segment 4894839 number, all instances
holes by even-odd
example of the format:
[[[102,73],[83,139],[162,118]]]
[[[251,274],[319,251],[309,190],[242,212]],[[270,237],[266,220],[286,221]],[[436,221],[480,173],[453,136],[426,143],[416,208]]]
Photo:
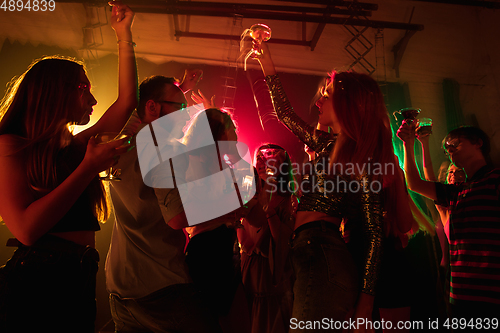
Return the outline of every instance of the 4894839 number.
[[[462,318],[453,318],[451,319],[447,319],[442,325],[448,329],[457,330],[471,329],[494,330],[498,329],[499,325],[499,318],[474,318],[470,319]]]
[[[37,12],[40,11],[44,12],[47,11],[55,11],[55,1],[53,0],[45,1],[47,0],[4,0],[0,6],[0,10],[13,12],[16,11],[24,11],[24,10]]]

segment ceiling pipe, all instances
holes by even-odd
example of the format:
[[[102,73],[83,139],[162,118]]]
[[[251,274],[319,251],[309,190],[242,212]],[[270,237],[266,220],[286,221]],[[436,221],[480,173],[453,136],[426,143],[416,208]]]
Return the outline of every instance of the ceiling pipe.
[[[413,30],[420,31],[424,29],[423,25],[394,22],[369,20],[350,18],[352,16],[364,16],[357,14],[365,12],[351,9],[366,6],[363,8],[378,8],[363,3],[344,1],[339,1],[317,0],[312,3],[319,4],[338,6],[345,6],[349,12],[356,14],[343,17],[326,17],[322,15],[325,13],[333,13],[336,9],[332,9],[324,8],[319,15],[296,13],[285,13],[287,6],[257,5],[248,4],[228,3],[183,1],[156,1],[148,0],[144,1],[132,0],[126,3],[137,13],[175,14],[182,15],[224,17],[232,17],[236,14],[248,18],[319,23],[345,25],[362,26],[380,29],[386,28],[390,29]],[[77,3],[95,3],[95,1],[79,0],[62,0],[58,2]],[[282,8],[279,12],[263,10],[268,7],[276,9],[276,7]],[[311,8],[308,10],[316,12],[319,8]]]
[[[329,5],[328,7],[294,6],[290,6],[262,4],[222,2],[205,2],[169,0],[164,1],[150,0],[140,1],[142,0],[129,0],[126,5],[130,6],[157,9],[164,9],[168,8],[184,10],[202,10],[206,9],[211,10],[217,9],[224,10],[230,9],[235,10],[254,10],[282,12],[313,13],[321,14],[326,13],[342,15],[365,16],[371,16],[371,11],[379,7],[375,4],[365,4],[354,2],[340,1],[336,1],[334,5],[330,5],[326,0],[317,4]],[[58,0],[58,2],[65,3],[77,3],[106,5],[107,1],[79,0]],[[309,5],[315,2],[303,2]]]
[[[292,6],[251,4],[239,3],[200,2],[183,1],[175,2],[168,2],[165,4],[169,7],[174,7],[180,10],[224,10],[222,11],[230,10],[237,11],[246,10],[251,11],[253,10],[271,12],[283,12],[312,13],[323,14],[325,13],[341,15],[368,16],[371,16],[371,10],[364,10],[357,7],[349,8],[343,8],[329,7],[325,8],[317,7]],[[145,2],[132,1],[128,5],[136,5],[140,7],[144,6]]]
[[[352,7],[357,8],[361,8],[365,10],[377,10],[378,8],[378,4],[370,3],[365,3],[354,1],[331,0],[275,0],[278,1],[289,2],[302,3],[322,5],[340,6],[352,8]]]

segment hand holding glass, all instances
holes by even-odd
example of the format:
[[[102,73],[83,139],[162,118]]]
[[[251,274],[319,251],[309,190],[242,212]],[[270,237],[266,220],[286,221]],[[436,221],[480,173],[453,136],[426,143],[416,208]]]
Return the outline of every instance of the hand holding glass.
[[[245,37],[250,36],[257,44],[261,44],[262,42],[267,41],[271,38],[271,31],[270,27],[264,24],[254,24],[248,29],[247,29],[242,33],[240,43],[240,51],[241,51]],[[246,72],[246,62],[249,57],[259,58],[263,54],[253,48],[246,54],[244,61],[244,69]]]
[[[432,119],[428,118],[420,118],[418,121],[418,126],[416,130],[416,132],[419,136],[428,135],[432,134]]]
[[[105,144],[114,141],[124,139],[131,136],[130,135],[114,132],[105,132],[95,135],[95,142],[98,144]],[[107,181],[119,181],[122,179],[118,177],[122,174],[120,169],[115,169],[111,167],[106,170],[100,173],[100,179]]]

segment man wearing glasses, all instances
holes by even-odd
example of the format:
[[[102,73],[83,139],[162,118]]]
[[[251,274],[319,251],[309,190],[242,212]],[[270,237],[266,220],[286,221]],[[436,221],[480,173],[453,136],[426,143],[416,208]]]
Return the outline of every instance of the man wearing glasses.
[[[113,227],[112,239],[106,262],[106,278],[107,288],[110,293],[110,304],[116,332],[221,332],[217,320],[211,317],[208,309],[204,308],[188,274],[188,269],[185,263],[184,249],[186,238],[181,228],[186,221],[180,197],[177,189],[155,189],[145,185],[141,173],[137,149],[137,147],[122,155],[116,167],[122,170],[121,175],[122,181],[110,183],[110,188],[116,221]],[[139,87],[139,101],[137,113],[141,121],[137,132],[159,118],[168,114],[177,118],[167,124],[158,140],[161,145],[171,145],[180,144],[175,139],[181,138],[183,134],[182,129],[189,118],[187,111],[182,111],[187,105],[183,92],[176,84],[175,79],[162,76],[154,76],[144,80]],[[182,174],[176,172],[175,177],[183,178]],[[171,137],[166,139],[165,132]]]
[[[469,126],[457,128],[448,133],[443,142],[443,148],[453,164],[463,169],[467,175],[467,182],[459,185],[445,184],[421,180],[415,161],[414,152],[415,124],[403,123],[396,134],[404,141],[406,178],[410,189],[435,201],[440,205],[450,207],[450,259],[451,271],[450,294],[451,314],[452,318],[466,318],[468,324],[472,318],[472,325],[466,327],[471,330],[485,328],[484,324],[489,320],[490,328],[495,317],[497,328],[500,314],[500,169],[496,169],[489,163],[490,141],[487,135],[481,129]]]

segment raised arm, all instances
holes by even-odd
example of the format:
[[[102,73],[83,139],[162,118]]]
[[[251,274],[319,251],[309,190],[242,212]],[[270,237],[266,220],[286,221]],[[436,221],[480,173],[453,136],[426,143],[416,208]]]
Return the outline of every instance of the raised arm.
[[[111,25],[115,32],[117,38],[119,70],[118,71],[118,96],[116,100],[107,110],[95,125],[77,135],[86,140],[91,137],[100,132],[119,132],[123,127],[136,107],[138,102],[138,82],[137,69],[134,48],[135,44],[132,37],[131,27],[134,19],[134,14],[130,8],[119,1],[110,1],[108,5],[112,6]]]
[[[404,143],[404,163],[405,175],[409,189],[433,200],[437,199],[436,195],[435,182],[428,181],[421,179],[420,175],[415,162],[414,146],[415,142],[415,123],[408,124],[405,120],[398,130],[397,135]]]
[[[267,44],[264,42],[260,44],[254,42],[254,47],[263,55],[257,58],[266,77],[266,82],[269,88],[275,111],[279,120],[303,142],[315,152],[319,152],[325,148],[332,139],[328,133],[318,130],[311,126],[296,114],[293,109],[282,86],[281,82],[276,72]]]
[[[276,75],[277,74],[267,43],[263,42],[262,43],[258,43],[254,41],[253,44],[253,49],[257,51],[258,52],[253,54],[260,54],[260,56],[254,56],[258,61],[262,69],[264,76]]]
[[[191,99],[197,104],[195,105],[203,104],[204,109],[215,108],[216,108],[214,100],[215,99],[215,95],[214,95],[209,99],[206,97],[204,95],[199,89],[197,93],[193,91],[191,95]]]
[[[184,75],[182,81],[180,82],[179,87],[182,91],[185,94],[194,89],[202,78],[203,76],[203,71],[200,69],[185,69]]]
[[[418,134],[418,128],[416,129],[417,137],[418,141],[421,143],[423,155],[423,165],[424,175],[426,180],[436,182],[437,180],[434,171],[430,153],[430,144],[429,146],[430,133]]]

